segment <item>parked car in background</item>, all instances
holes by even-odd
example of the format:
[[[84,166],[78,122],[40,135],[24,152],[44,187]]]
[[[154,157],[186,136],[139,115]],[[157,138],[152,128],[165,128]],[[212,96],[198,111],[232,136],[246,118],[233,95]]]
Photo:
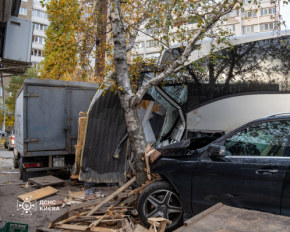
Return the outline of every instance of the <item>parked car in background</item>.
[[[257,210],[290,217],[290,114],[286,115],[275,115],[250,122],[223,136],[212,142],[207,138],[197,137],[156,149],[161,152],[161,156],[151,166],[151,172],[159,174],[163,180],[150,183],[142,192],[138,204],[138,211],[142,221],[148,225],[147,218],[160,216],[171,220],[172,224],[167,227],[167,231],[172,231],[183,224],[183,213],[195,215],[220,202],[226,205],[241,208]],[[207,146],[203,146],[205,141],[209,142]]]
[[[7,137],[4,144],[4,147],[8,149],[8,150],[12,150],[14,147],[14,143],[15,139],[14,130],[11,131],[11,132]]]

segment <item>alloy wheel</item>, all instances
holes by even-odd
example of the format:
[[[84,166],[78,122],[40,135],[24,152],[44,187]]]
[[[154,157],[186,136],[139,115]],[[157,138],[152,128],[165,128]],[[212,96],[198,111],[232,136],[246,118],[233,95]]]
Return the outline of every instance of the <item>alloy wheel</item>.
[[[178,196],[174,193],[168,190],[158,190],[149,195],[145,201],[144,206],[144,215],[146,215],[146,218],[162,217],[172,221],[172,225],[173,225],[179,221],[180,217],[182,217],[182,207],[181,202]]]

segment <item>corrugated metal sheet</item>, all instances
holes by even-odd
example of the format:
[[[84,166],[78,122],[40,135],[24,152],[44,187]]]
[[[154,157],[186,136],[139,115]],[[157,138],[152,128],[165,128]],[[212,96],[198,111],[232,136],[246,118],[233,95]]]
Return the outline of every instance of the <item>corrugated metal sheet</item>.
[[[126,139],[121,147],[121,151],[118,159],[113,158],[114,152],[119,143],[126,133],[126,125],[124,115],[121,107],[119,98],[117,93],[108,91],[105,94],[100,96],[94,103],[89,112],[86,133],[83,155],[82,156],[80,176],[79,179],[83,181],[99,183],[110,183],[125,182],[125,157],[127,141]]]

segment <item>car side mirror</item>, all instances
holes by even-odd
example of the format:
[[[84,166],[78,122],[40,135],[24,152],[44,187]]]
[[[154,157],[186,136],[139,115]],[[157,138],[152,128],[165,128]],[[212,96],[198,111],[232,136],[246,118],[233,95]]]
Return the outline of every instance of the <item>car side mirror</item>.
[[[226,150],[225,146],[215,144],[211,144],[210,146],[209,144],[207,151],[208,151],[208,155],[211,157],[225,157],[226,155]]]

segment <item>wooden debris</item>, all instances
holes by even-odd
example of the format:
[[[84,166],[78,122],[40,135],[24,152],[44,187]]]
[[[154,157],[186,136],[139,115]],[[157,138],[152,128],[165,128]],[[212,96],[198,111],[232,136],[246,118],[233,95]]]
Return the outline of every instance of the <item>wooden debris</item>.
[[[91,216],[95,212],[102,207],[102,206],[110,201],[120,193],[130,186],[130,185],[134,183],[136,179],[136,177],[133,177],[130,181],[125,184],[120,188],[112,194],[109,196],[99,204],[92,209],[88,214],[87,216]]]
[[[87,226],[77,225],[63,224],[56,227],[60,229],[74,230],[81,231],[85,231],[87,230]],[[96,227],[91,230],[91,231],[104,232],[116,232],[118,231],[113,229],[101,227]]]
[[[153,151],[150,155],[149,157],[150,161],[150,163],[154,163],[161,155],[161,153],[155,149],[151,148],[153,149]]]
[[[52,187],[48,186],[47,187],[30,192],[19,196],[18,197],[19,200],[24,201],[26,199],[30,201],[30,202],[36,200],[42,199],[42,198],[56,194],[58,191],[58,190]]]
[[[86,199],[82,197],[78,197],[73,195],[60,193],[57,193],[57,195],[65,196],[69,198],[71,198],[77,200],[84,201],[88,201]]]
[[[150,231],[139,224],[138,223],[135,227],[133,232],[148,232]]]
[[[149,231],[156,232],[164,232],[167,224],[171,224],[172,222],[170,220],[160,217],[158,218],[148,218],[148,223],[152,224],[151,225],[151,228],[150,226]],[[159,227],[158,230],[157,229],[156,231],[157,227]]]
[[[63,180],[51,175],[47,176],[39,177],[32,178],[29,178],[27,182],[29,186],[30,185],[33,184],[42,187],[56,185],[60,185],[60,184],[64,185],[65,181],[66,180]]]
[[[134,177],[128,182],[112,194],[102,201],[98,200],[91,200],[91,202],[83,202],[76,206],[72,206],[70,210],[66,215],[66,217],[62,217],[50,223],[49,227],[67,232],[76,231],[87,231],[110,232],[164,232],[167,224],[172,222],[163,218],[151,218],[147,220],[151,225],[151,229],[149,230],[139,225],[138,212],[133,208],[116,206],[104,207],[104,205],[110,203],[110,201],[117,197],[117,199],[125,200],[134,195],[134,200],[138,199],[137,194],[145,188],[149,184],[157,180],[159,176],[152,173],[152,179],[141,187],[135,190],[125,190],[137,179]],[[69,191],[68,197],[73,197],[78,198],[82,195],[75,194],[77,193],[81,194],[83,192],[77,192],[73,193]],[[94,207],[91,209],[88,207]]]
[[[87,117],[80,117],[78,121],[78,134],[77,145],[75,145],[75,160],[74,171],[71,176],[72,179],[77,179],[79,178],[80,166],[81,155],[83,147],[83,143],[85,135],[86,125]],[[87,113],[80,112],[79,116],[87,116]]]

